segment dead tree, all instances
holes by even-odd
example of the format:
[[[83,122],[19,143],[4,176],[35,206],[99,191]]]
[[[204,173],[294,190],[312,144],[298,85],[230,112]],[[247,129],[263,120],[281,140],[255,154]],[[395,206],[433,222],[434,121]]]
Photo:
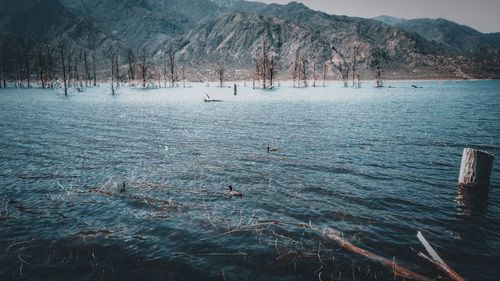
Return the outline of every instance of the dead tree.
[[[79,90],[81,90],[79,87],[80,78],[78,66],[78,63],[80,59],[80,53],[77,51],[75,51],[74,56],[74,75],[73,86]]]
[[[71,85],[73,77],[72,57],[72,53],[70,49],[68,50],[67,51],[67,65],[68,83],[68,87],[71,87]]]
[[[254,59],[255,67],[256,65],[254,76],[254,81],[258,79],[261,83],[263,89],[267,89],[268,87],[272,87],[276,78],[278,69],[277,64],[277,60],[278,61],[276,56],[271,54],[270,48],[269,48],[265,39],[262,39],[262,49],[260,53],[256,59]]]
[[[269,67],[269,79],[270,87],[273,87],[274,85],[274,81],[275,81],[277,77],[278,67],[277,61],[278,61],[277,57],[273,55],[271,55],[271,57]]]
[[[352,85],[355,89],[356,87],[356,78],[358,78],[358,87],[359,85],[359,77],[360,77],[358,68],[359,58],[359,47],[357,44],[352,50],[352,59],[351,63],[352,71],[351,69],[352,77]]]
[[[53,88],[53,69],[52,52],[49,46],[48,41],[49,40],[45,40],[46,56],[47,68],[47,72],[49,87],[52,88]]]
[[[350,62],[347,56],[344,54],[332,48],[332,56],[331,61],[333,66],[340,74],[343,81],[344,87],[348,87],[348,82],[350,74],[351,67]]]
[[[115,50],[114,53],[115,72],[116,84],[116,88],[117,88],[121,85],[119,84],[120,82],[119,63],[119,55],[118,50]]]
[[[323,87],[327,86],[326,85],[326,81],[328,73],[328,65],[329,64],[325,63],[323,65]]]
[[[175,53],[173,49],[170,49],[167,54],[167,61],[169,73],[170,87],[174,87],[177,77],[176,76],[176,68]]]
[[[18,46],[14,46],[14,50],[12,50],[14,58],[13,59],[14,73],[15,87],[22,87],[22,80],[24,79],[22,65],[23,65],[21,51],[16,47]]]
[[[29,88],[31,87],[30,80],[30,74],[31,76],[30,70],[31,54],[33,45],[31,40],[26,40],[22,39],[21,42],[22,47],[23,59],[26,73],[27,83],[27,87]]]
[[[264,39],[263,38],[262,45],[262,55],[260,59],[260,70],[261,68],[260,78],[262,82],[262,85],[263,89],[267,89],[267,81],[269,66],[269,52],[267,46],[266,40]]]
[[[40,42],[38,45],[37,43],[37,51],[38,63],[39,77],[43,90],[45,87],[45,74],[44,65],[45,65],[43,53],[43,46]]]
[[[167,84],[169,79],[169,68],[168,66],[167,55],[165,51],[162,55],[161,60],[160,67],[161,65],[161,76],[163,79],[164,87],[167,88]],[[161,83],[159,86],[161,87]]]
[[[215,68],[215,74],[217,78],[219,81],[219,86],[222,87],[224,86],[225,74],[225,67],[221,59],[220,59]]]
[[[181,72],[181,76],[183,77],[181,77],[183,85],[183,88],[187,87],[186,86],[186,76],[185,69],[185,65],[182,65]]]
[[[316,60],[313,60],[313,87],[316,87],[316,81],[318,80],[316,68]]]
[[[4,84],[0,83],[0,88],[2,88],[2,84],[5,89],[5,74],[6,70],[5,63],[6,58],[5,57],[5,50],[4,52],[5,47],[5,43],[2,43],[2,46],[0,52],[0,64],[1,70],[0,72],[3,78],[3,83]]]
[[[255,71],[252,76],[253,80],[253,84],[252,88],[255,89],[256,85],[255,86],[256,81],[260,80],[260,72],[261,72],[259,60],[258,59],[254,59],[255,69]]]
[[[383,49],[379,48],[375,48],[372,52],[370,66],[375,71],[376,87],[380,88],[384,86],[383,79],[383,67],[385,64],[387,60],[387,55],[385,51]]]
[[[116,94],[115,93],[114,82],[114,80],[116,76],[116,65],[117,67],[116,60],[117,60],[116,56],[116,52],[114,51],[113,50],[111,57],[111,83],[110,83],[112,95]]]
[[[90,82],[90,70],[89,68],[88,53],[86,49],[83,53],[84,64],[85,80],[85,86],[88,87]]]
[[[97,67],[96,56],[95,54],[96,52],[95,48],[92,52],[92,59],[93,75],[93,86],[95,87],[97,86],[97,82],[96,69]]]
[[[95,34],[92,34],[91,36],[92,54],[92,58],[93,76],[93,86],[96,87],[97,85],[97,78],[96,74],[97,64],[96,56],[97,50],[97,43]]]
[[[299,58],[298,53],[295,57],[295,59],[291,66],[291,71],[293,82],[293,86],[295,89],[296,85],[296,82],[298,77],[299,63]]]
[[[300,59],[300,63],[299,64],[300,68],[299,69],[299,76],[301,77],[298,79],[303,81],[303,83],[304,87],[308,87],[308,61],[303,55]]]
[[[153,77],[155,77],[157,80],[158,84],[158,88],[161,88],[162,77],[164,77],[163,72],[163,65],[161,64],[158,65],[153,67],[152,69]]]
[[[130,48],[127,50],[127,54],[128,72],[129,82],[135,80],[136,59],[135,56],[134,51]]]
[[[60,40],[59,40],[58,44],[59,48],[61,63],[62,74],[64,90],[65,95],[67,96],[67,77],[65,59],[66,53],[64,41]]]
[[[139,56],[139,67],[143,84],[143,88],[146,88],[147,79],[148,71],[148,66],[147,62],[148,52],[146,48],[144,48],[141,52]]]

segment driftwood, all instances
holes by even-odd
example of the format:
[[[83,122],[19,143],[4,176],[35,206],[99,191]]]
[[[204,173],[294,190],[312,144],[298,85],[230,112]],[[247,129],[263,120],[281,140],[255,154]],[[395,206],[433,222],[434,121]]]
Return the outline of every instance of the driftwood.
[[[450,278],[453,280],[458,281],[464,281],[466,280],[462,277],[444,262],[434,249],[431,246],[424,237],[420,231],[417,234],[417,238],[418,238],[425,248],[429,256],[426,255],[420,252],[417,254],[421,257],[429,261],[444,273]]]
[[[377,255],[365,250],[358,247],[340,237],[337,231],[331,229],[325,232],[326,237],[334,241],[342,248],[349,251],[360,255],[370,259],[375,262],[392,269],[395,275],[396,276],[401,277],[407,279],[419,281],[431,281],[431,279],[414,272],[396,264],[394,261]]]

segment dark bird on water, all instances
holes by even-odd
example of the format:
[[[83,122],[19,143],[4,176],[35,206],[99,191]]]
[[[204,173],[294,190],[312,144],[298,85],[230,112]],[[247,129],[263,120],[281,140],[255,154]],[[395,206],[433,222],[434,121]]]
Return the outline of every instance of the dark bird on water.
[[[242,197],[242,193],[237,191],[233,190],[233,188],[230,184],[229,186],[229,197]]]
[[[269,146],[267,146],[267,152],[274,152],[278,150],[277,148],[272,148]]]
[[[120,193],[125,193],[126,191],[126,186],[124,181],[123,184],[121,188],[120,189]]]

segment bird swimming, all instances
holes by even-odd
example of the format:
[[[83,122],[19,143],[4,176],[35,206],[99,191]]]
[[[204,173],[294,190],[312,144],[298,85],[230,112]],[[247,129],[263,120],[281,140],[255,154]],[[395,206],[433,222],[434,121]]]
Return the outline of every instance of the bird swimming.
[[[126,191],[126,186],[124,181],[123,184],[121,188],[120,189],[120,193],[125,193]]]
[[[267,146],[267,152],[274,152],[278,150],[277,148],[272,148],[269,146]]]
[[[242,197],[242,193],[234,190],[233,189],[232,185],[229,185],[229,197]]]

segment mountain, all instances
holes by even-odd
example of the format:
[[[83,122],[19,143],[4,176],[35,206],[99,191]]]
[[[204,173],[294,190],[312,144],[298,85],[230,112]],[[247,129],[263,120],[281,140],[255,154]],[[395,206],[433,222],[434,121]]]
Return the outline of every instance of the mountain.
[[[39,42],[47,39],[54,49],[61,37],[75,50],[94,50],[102,68],[106,67],[112,49],[119,49],[123,58],[128,48],[138,51],[144,50],[157,62],[165,51],[175,49],[178,63],[186,65],[195,72],[212,70],[215,63],[223,61],[231,74],[238,70],[239,76],[247,79],[254,67],[253,62],[265,41],[279,61],[281,76],[288,76],[290,66],[297,55],[305,56],[312,65],[321,66],[339,56],[347,60],[352,60],[354,50],[357,50],[356,60],[364,78],[372,78],[375,55],[383,52],[385,60],[384,70],[389,78],[499,78],[500,34],[483,34],[471,28],[444,20],[406,20],[385,16],[372,19],[332,15],[310,9],[303,4],[292,2],[286,5],[270,4],[233,0],[2,0],[0,4],[0,40],[6,43],[13,50],[25,40]],[[339,72],[332,68],[332,72],[338,78]],[[197,77],[210,75],[197,73]]]
[[[470,27],[453,22],[442,18],[436,19],[415,19],[409,20],[386,16],[375,17],[374,19],[387,24],[391,26],[399,28],[409,32],[415,33],[427,39],[427,40],[439,43],[456,52],[463,55],[478,53],[482,48],[499,48],[500,33],[484,34]]]

